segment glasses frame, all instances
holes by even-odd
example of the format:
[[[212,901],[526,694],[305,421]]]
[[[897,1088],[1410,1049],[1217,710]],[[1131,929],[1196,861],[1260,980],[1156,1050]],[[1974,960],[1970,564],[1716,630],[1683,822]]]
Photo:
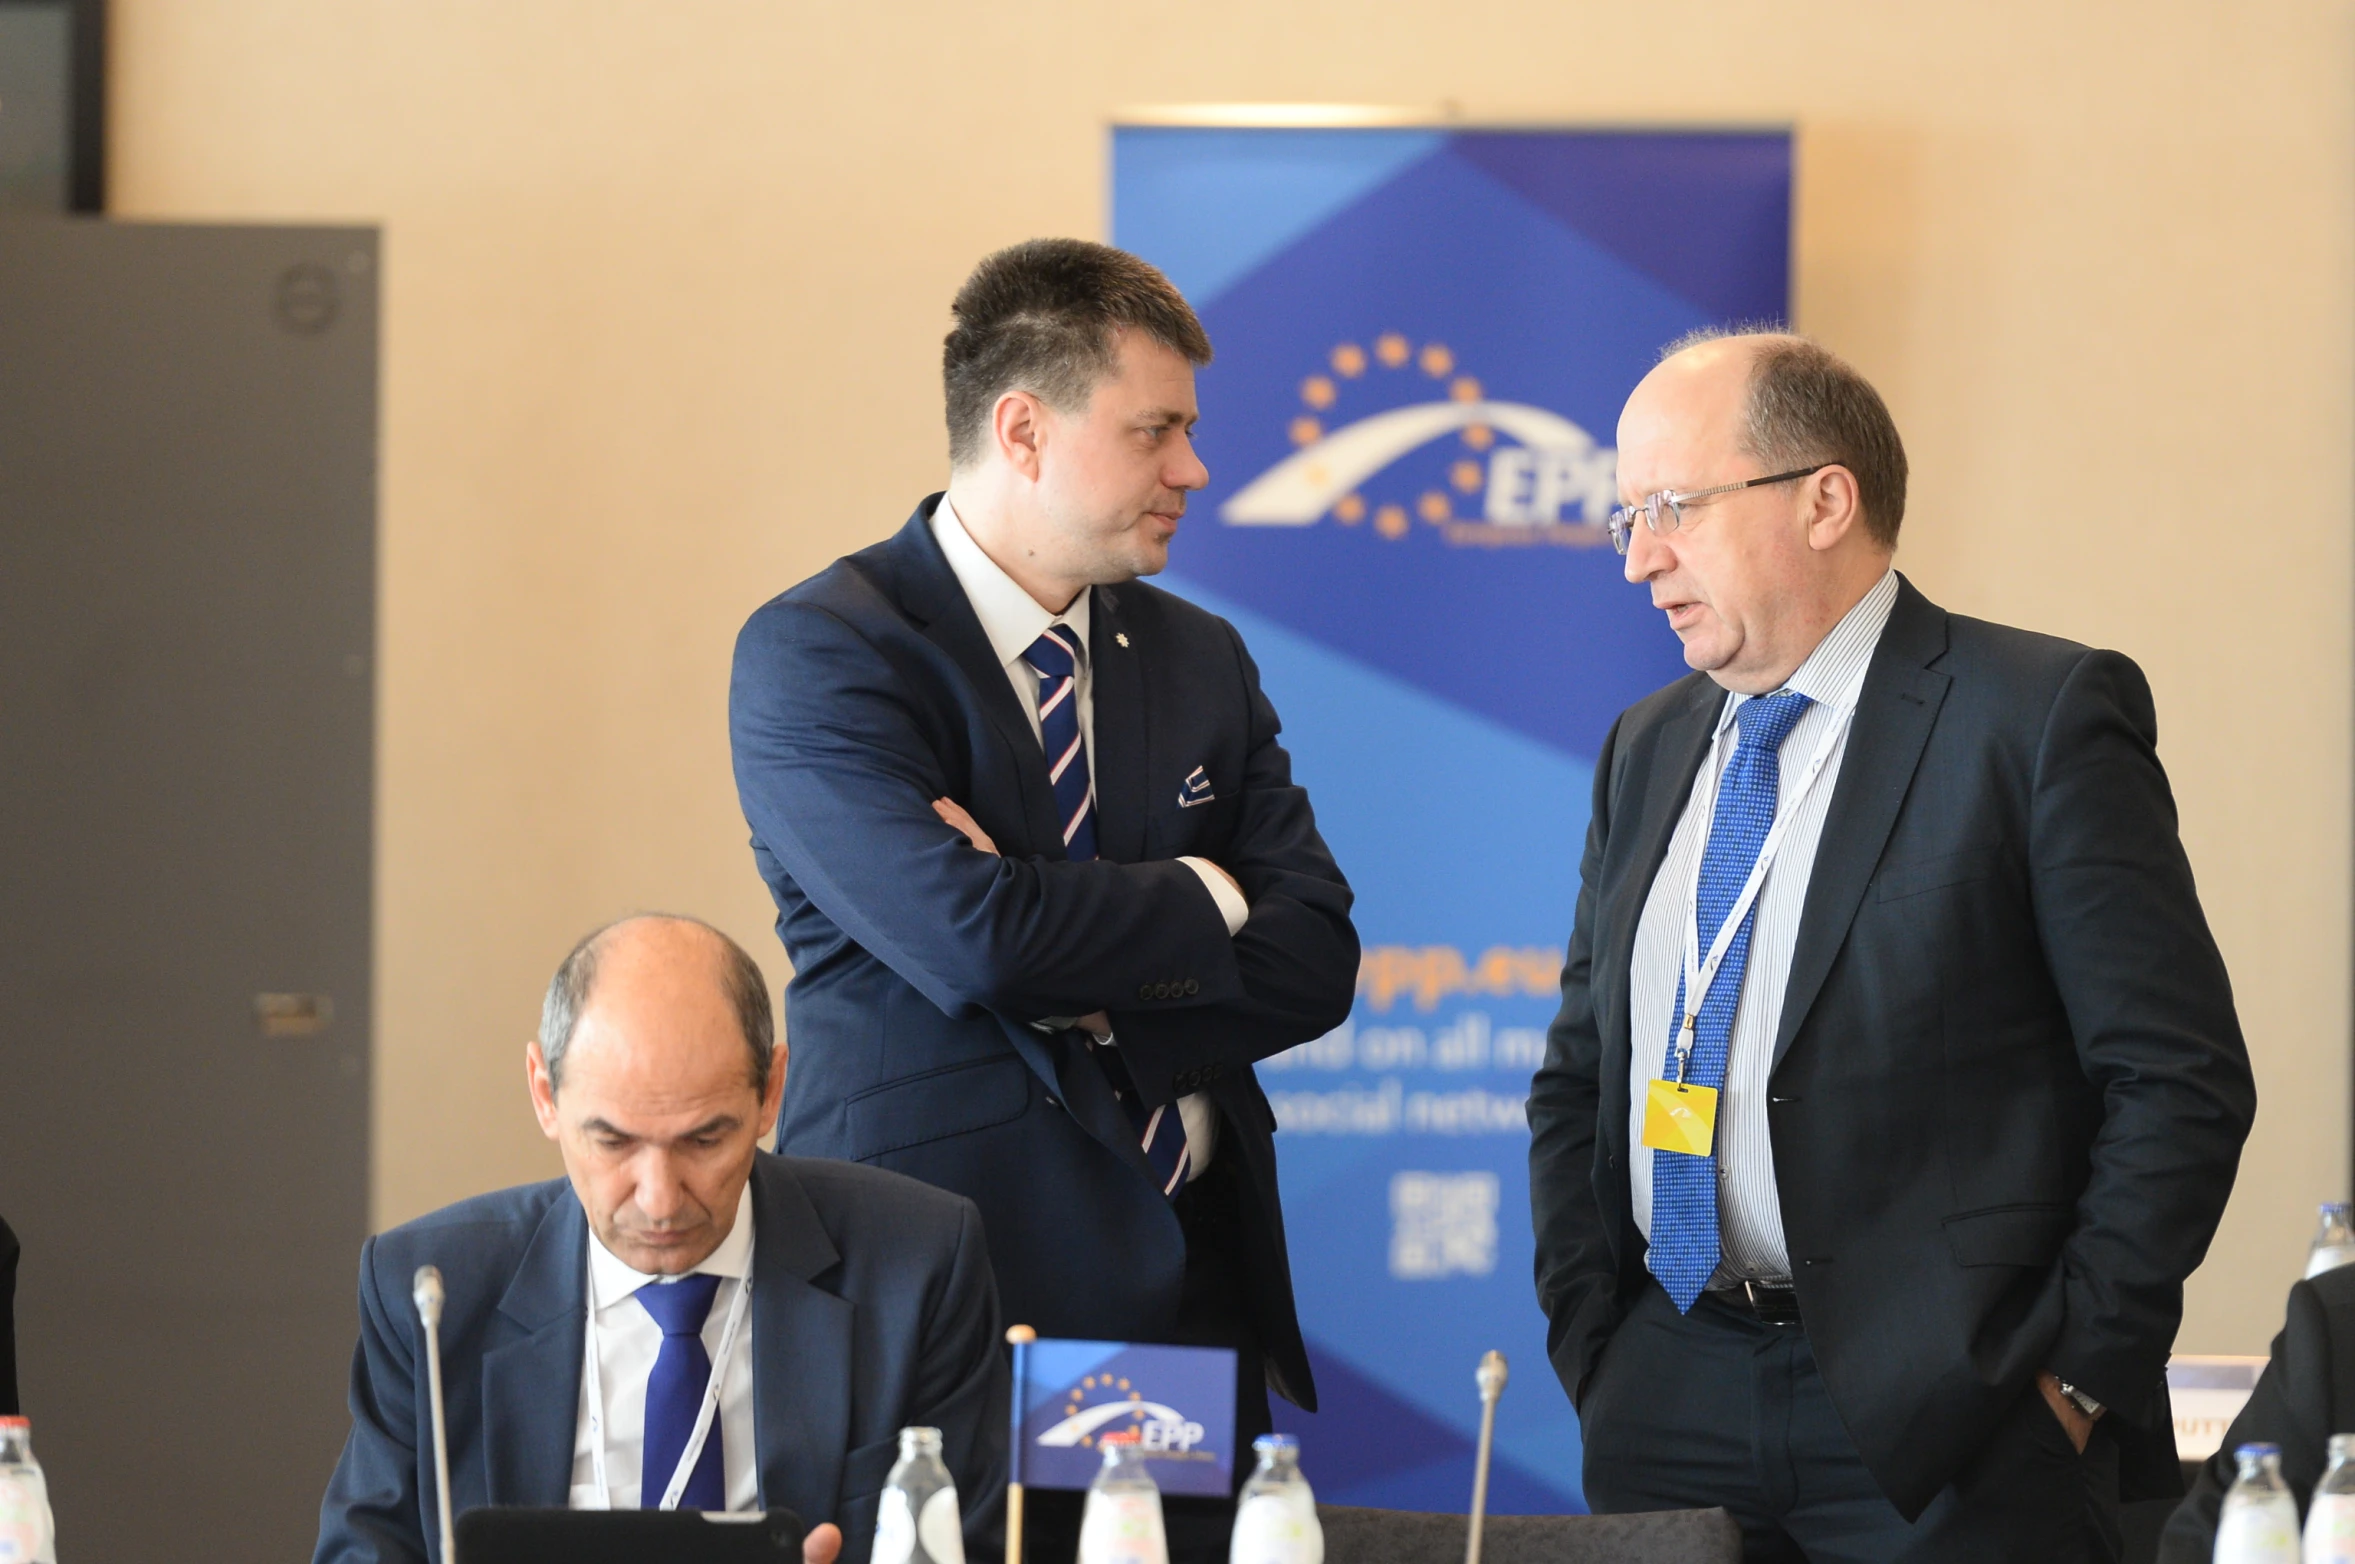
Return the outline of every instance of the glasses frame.
[[[1685,492],[1662,490],[1646,495],[1634,505],[1615,507],[1608,517],[1608,528],[1615,551],[1623,556],[1628,552],[1635,522],[1639,515],[1656,536],[1667,537],[1681,528],[1683,506],[1748,489],[1782,483],[1808,477],[1838,463],[1823,462],[1807,468]]]

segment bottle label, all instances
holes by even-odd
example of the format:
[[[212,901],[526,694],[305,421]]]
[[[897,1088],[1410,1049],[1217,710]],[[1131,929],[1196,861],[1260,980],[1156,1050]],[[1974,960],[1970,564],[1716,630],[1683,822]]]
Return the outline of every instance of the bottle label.
[[[1158,1493],[1154,1491],[1110,1493],[1090,1491],[1084,1512],[1079,1552],[1079,1564],[1169,1564]]]
[[[2217,1564],[2298,1564],[2300,1549],[2294,1508],[2287,1504],[2227,1503],[2221,1518],[2213,1557]]]
[[[1306,1495],[1281,1492],[1259,1494],[1246,1498],[1238,1508],[1230,1552],[1230,1564],[1323,1564],[1323,1543],[1321,1528],[1314,1515],[1313,1501],[1302,1502]]]
[[[2313,1499],[2304,1534],[2305,1564],[2355,1564],[2355,1493],[2318,1493]]]
[[[917,1543],[917,1528],[904,1490],[892,1486],[880,1495],[875,1537],[871,1554],[871,1564],[912,1564]]]
[[[48,1529],[45,1500],[29,1481],[12,1472],[0,1475],[0,1564],[38,1564],[46,1549]]]
[[[923,1547],[933,1564],[965,1564],[960,1513],[955,1488],[951,1486],[938,1489],[923,1503],[917,1530]]]

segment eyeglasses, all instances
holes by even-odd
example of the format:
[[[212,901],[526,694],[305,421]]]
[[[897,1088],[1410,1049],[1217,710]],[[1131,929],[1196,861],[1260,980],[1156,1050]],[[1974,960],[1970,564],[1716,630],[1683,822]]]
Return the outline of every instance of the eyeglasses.
[[[1635,505],[1617,507],[1609,514],[1608,527],[1614,548],[1621,556],[1627,553],[1636,521],[1640,517],[1656,536],[1666,537],[1681,528],[1683,506],[1747,489],[1786,482],[1810,476],[1834,464],[1826,462],[1804,469],[1682,493],[1664,490],[1648,494]]]

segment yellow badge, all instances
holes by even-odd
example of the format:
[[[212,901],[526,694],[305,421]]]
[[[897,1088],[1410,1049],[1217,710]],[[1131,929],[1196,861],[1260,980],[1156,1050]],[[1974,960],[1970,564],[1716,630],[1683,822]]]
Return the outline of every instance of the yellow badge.
[[[1716,1088],[1656,1079],[1649,1081],[1641,1144],[1650,1149],[1700,1156],[1711,1154],[1718,1093]]]

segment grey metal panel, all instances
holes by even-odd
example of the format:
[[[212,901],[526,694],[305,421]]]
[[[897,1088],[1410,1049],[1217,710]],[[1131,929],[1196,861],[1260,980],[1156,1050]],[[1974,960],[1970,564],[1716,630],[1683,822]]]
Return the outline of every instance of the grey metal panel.
[[[62,1555],[80,1564],[301,1558],[315,1535],[318,1499],[344,1433],[356,1255],[367,1221],[375,573],[376,239],[372,230],[196,227],[0,219],[0,1210],[23,1237],[18,1324],[23,1395],[59,1514]],[[333,1019],[308,1031],[299,999],[258,1014],[260,994],[329,996]]]

